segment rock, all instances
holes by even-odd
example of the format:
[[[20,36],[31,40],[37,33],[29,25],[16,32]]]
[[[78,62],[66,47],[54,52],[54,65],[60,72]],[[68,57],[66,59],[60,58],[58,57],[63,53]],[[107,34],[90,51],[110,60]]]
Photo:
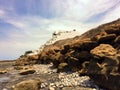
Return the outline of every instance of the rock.
[[[14,66],[14,69],[19,70],[24,69],[23,66]]]
[[[100,43],[111,43],[111,41],[113,41],[116,37],[116,35],[114,34],[107,34],[109,35],[100,36],[96,36],[97,41]]]
[[[60,51],[62,53],[60,54],[64,54],[67,53],[70,48],[70,46],[68,45],[64,45],[64,49]]]
[[[119,90],[120,86],[120,75],[110,75],[108,78],[110,79],[106,80],[106,79],[103,75],[99,74],[92,74],[90,75],[89,73],[90,78],[95,81],[96,84],[101,86],[105,88],[107,89],[105,90]]]
[[[105,44],[101,44],[101,45],[97,47],[92,50],[91,49],[91,54],[92,54],[94,58],[93,61],[92,59],[89,66],[92,70],[93,70],[94,73],[96,70],[92,69],[95,67],[101,68],[101,74],[104,74],[106,77],[113,72],[116,73],[118,69],[119,67],[120,59],[118,53],[117,55],[117,50],[112,47],[111,45]],[[99,73],[100,68],[99,70],[97,70]],[[92,65],[94,66],[90,66],[91,65]],[[92,67],[94,67],[92,68],[90,67]],[[117,70],[115,70],[116,68]],[[96,59],[98,60],[95,60]]]
[[[117,54],[117,50],[112,47],[111,45],[107,44],[101,44],[97,47],[96,47],[89,52],[95,57],[102,57],[109,56],[113,56]]]
[[[78,69],[79,67],[80,69],[80,64],[79,59],[73,57],[69,57],[67,61],[69,66],[72,71],[77,71]]]
[[[29,58],[28,56],[23,56],[25,57],[19,58],[17,61],[16,59],[15,66],[22,66],[35,64],[39,61],[38,60]]]
[[[39,55],[37,54],[33,55],[35,54],[31,55],[24,55],[16,60],[15,65],[16,66],[21,66],[28,65],[32,65],[38,63],[39,57]]]
[[[120,34],[120,30],[117,26],[116,28],[110,27],[110,28],[105,30],[106,33],[111,34]]]
[[[67,71],[68,69],[68,64],[66,63],[60,63],[58,67],[57,73],[58,72]]]
[[[106,44],[101,44],[97,47],[96,47],[92,50],[89,52],[93,55],[93,59],[90,60],[89,65],[88,64],[86,68],[87,72],[87,75],[89,75],[91,79],[92,79],[99,85],[108,89],[113,90],[118,90],[120,87],[119,88],[120,84],[120,74],[119,70],[120,58],[119,54],[116,49],[111,46],[112,45]],[[114,82],[117,82],[115,85]]]
[[[39,58],[39,55],[29,55],[29,59],[36,60],[40,59]]]
[[[73,57],[78,59],[79,60],[79,64],[81,64],[85,61],[90,61],[91,57],[91,54],[87,51],[78,51],[72,50],[74,51],[68,52],[65,56],[69,57],[68,58],[69,61],[70,56],[71,57]],[[68,61],[67,61],[67,62],[68,62]]]
[[[18,74],[23,75],[32,74],[36,72],[34,69],[29,69],[27,70],[23,70]]]
[[[74,42],[75,43],[71,44],[71,48],[75,50],[77,50],[88,51],[92,49],[98,45],[99,44],[95,41],[88,40],[86,39],[87,40],[83,40],[79,41],[81,40]]]
[[[57,68],[61,61],[62,62],[62,60],[61,60],[63,55],[59,52],[58,53],[51,55],[51,57],[50,58],[53,64],[53,66]]]
[[[28,58],[23,56],[23,57],[20,58],[16,60],[15,65],[15,66],[19,66],[28,65],[28,61],[27,63],[28,59]]]
[[[51,87],[49,87],[49,90],[55,90],[55,88]]]
[[[116,43],[120,43],[120,36],[116,37],[117,38],[113,41]]]
[[[46,44],[41,52],[40,54],[39,52],[40,57],[38,61],[40,61],[40,63],[44,63],[47,64],[52,62],[54,66],[54,67],[62,69],[64,69],[64,63],[67,63],[69,68],[72,69],[77,69],[81,70],[81,74],[83,72],[88,75],[98,84],[108,89],[115,90],[119,89],[120,87],[119,83],[120,79],[119,75],[120,71],[120,56],[119,58],[120,50],[119,40],[120,30],[120,19],[117,20],[103,25],[102,25],[89,31],[79,36],[72,38],[62,40],[58,41],[51,45]],[[61,81],[55,85],[59,87],[62,83],[61,84],[62,80],[67,82],[69,82],[65,85],[72,86],[74,81],[75,80],[71,80],[72,75],[69,78],[65,79],[61,79]],[[29,62],[32,62],[32,59],[25,57],[26,58],[21,58],[20,63],[24,64],[32,64]],[[84,80],[79,80],[79,83],[83,84],[83,86],[87,86],[86,84],[82,83]],[[63,66],[58,66],[62,63],[63,65]],[[117,82],[117,84],[115,85],[113,84]],[[77,83],[74,84],[77,85]]]
[[[39,90],[40,89],[41,81],[40,79],[36,79],[32,80],[26,80],[16,84],[17,85],[13,86],[13,90]]]
[[[6,69],[0,69],[0,74],[4,74],[8,72],[7,71]]]

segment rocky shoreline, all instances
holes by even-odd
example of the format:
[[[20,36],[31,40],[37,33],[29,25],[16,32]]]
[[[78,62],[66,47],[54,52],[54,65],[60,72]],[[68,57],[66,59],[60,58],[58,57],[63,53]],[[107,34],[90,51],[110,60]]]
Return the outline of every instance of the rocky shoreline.
[[[2,74],[0,74],[0,90],[21,90],[19,89],[15,89],[19,86],[15,86],[18,84],[22,82],[31,80],[38,79],[38,77],[41,81],[40,84],[41,82],[39,90],[68,90],[66,89],[73,90],[106,90],[104,89],[103,89],[98,86],[87,76],[79,76],[79,73],[77,72],[69,72],[71,71],[65,72],[57,73],[57,69],[53,68],[52,65],[53,64],[45,64],[33,65],[21,66],[21,68],[19,67],[20,70],[17,70],[15,66],[12,65],[14,64],[13,61],[10,67],[10,62],[7,68],[7,63],[6,61],[6,65],[5,62],[1,62],[2,65],[2,63],[6,66],[5,68],[3,67],[5,69],[7,69],[7,72]],[[31,73],[26,73],[26,75],[20,75],[20,72],[24,70],[26,69],[26,71],[30,69],[34,69],[35,71],[34,73],[30,74]],[[29,85],[28,86],[29,88]]]
[[[68,90],[66,89],[73,90],[103,90],[100,86],[104,87],[107,90],[119,90],[120,86],[120,19],[117,20],[106,24],[104,24],[99,26],[99,27],[92,29],[85,33],[80,36],[76,36],[76,37],[57,41],[54,43],[49,45],[45,45],[41,52],[37,52],[35,53],[31,51],[29,51],[25,52],[25,54],[21,56],[15,61],[13,65],[9,63],[5,64],[5,62],[0,62],[4,64],[1,64],[0,75],[1,80],[0,85],[1,83],[0,89],[7,90],[5,89],[12,90]]]

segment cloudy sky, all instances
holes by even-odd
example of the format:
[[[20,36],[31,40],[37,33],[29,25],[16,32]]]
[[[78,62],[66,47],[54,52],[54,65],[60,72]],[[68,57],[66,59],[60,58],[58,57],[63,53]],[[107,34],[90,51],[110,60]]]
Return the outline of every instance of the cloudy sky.
[[[29,50],[34,50],[38,48],[43,44],[51,37],[51,33],[58,30],[58,31],[63,30],[71,30],[75,29],[80,32],[83,33],[91,28],[95,27],[103,23],[107,22],[112,21],[119,18],[120,16],[120,0],[0,0],[0,60],[12,59],[16,59],[17,58],[26,51]]]

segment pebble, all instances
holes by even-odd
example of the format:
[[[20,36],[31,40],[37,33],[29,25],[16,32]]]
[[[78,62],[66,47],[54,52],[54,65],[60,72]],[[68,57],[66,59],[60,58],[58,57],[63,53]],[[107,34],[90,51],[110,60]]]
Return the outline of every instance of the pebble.
[[[66,73],[62,72],[64,73],[60,73],[58,77],[58,81],[52,80],[54,81],[50,82],[51,83],[47,85],[50,87],[54,87],[55,89],[55,87],[60,88],[66,87],[77,86],[89,87],[93,87],[98,90],[99,90],[99,87],[97,85],[96,86],[92,80],[89,80],[91,79],[87,76],[81,76],[81,78],[77,72],[71,73]]]
[[[61,72],[57,75],[59,76],[55,78],[52,78],[48,81],[46,81],[41,83],[41,88],[45,88],[47,87],[51,90],[55,90],[55,88],[71,87],[81,86],[84,87],[89,87],[94,88],[91,90],[100,90],[100,88],[87,76],[79,76],[79,73],[77,72],[72,72],[68,71],[70,72]],[[45,65],[41,64],[43,65],[38,66],[40,65],[36,65],[34,66],[36,69],[37,74],[41,73],[45,73],[50,74],[57,73],[57,69],[51,69],[52,65],[52,64]]]
[[[3,88],[3,90],[8,90],[5,88]]]
[[[49,90],[56,90],[52,87],[49,87]]]

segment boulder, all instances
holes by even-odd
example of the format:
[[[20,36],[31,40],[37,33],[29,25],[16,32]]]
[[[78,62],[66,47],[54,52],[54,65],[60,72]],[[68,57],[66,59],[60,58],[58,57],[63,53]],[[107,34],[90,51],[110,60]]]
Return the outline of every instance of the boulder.
[[[91,54],[87,51],[72,51],[70,52],[67,53],[68,58],[69,56],[72,57],[79,59],[79,61],[81,64],[85,61],[89,61],[91,58]],[[68,54],[69,54],[69,55],[68,56]]]
[[[119,26],[115,27],[110,27],[104,31],[107,33],[110,34],[120,34],[120,29],[118,28]]]
[[[94,56],[92,57],[100,57],[113,56],[117,54],[117,50],[112,47],[111,45],[107,44],[101,44],[97,47],[96,47],[89,52]]]
[[[57,72],[61,72],[69,70],[68,69],[68,64],[66,63],[60,63],[58,67]]]
[[[0,69],[0,74],[4,74],[8,72],[7,71],[6,69]]]
[[[50,58],[51,62],[52,60],[53,66],[57,68],[61,61],[62,62],[62,60],[61,60],[63,55],[59,52],[58,53],[52,54],[51,53]]]
[[[100,44],[100,45],[96,47],[92,50],[90,52],[92,56],[93,54],[93,58],[90,61],[85,67],[87,67],[82,71],[86,70],[86,72],[83,72],[90,76],[90,78],[94,80],[97,84],[110,90],[119,90],[120,86],[120,74],[119,70],[120,66],[120,55],[115,48],[114,49],[111,45],[107,44]],[[117,82],[116,84],[114,83]]]
[[[40,90],[41,80],[39,79],[35,79],[31,80],[26,80],[16,84],[16,85],[12,87],[13,89],[14,90]]]
[[[32,74],[36,72],[34,69],[29,69],[25,70],[22,70],[19,74],[21,75],[25,75]]]
[[[37,55],[31,55],[27,56],[30,58],[28,59],[37,60],[39,59],[39,55],[35,54]]]
[[[78,41],[72,44],[71,47],[73,49],[78,50],[82,50],[80,51],[84,50],[82,51],[88,51],[92,49],[98,45],[99,44],[95,41],[87,40],[80,40],[82,41]]]
[[[100,74],[89,74],[89,77],[93,80],[94,80],[96,84],[105,88],[107,89],[105,90],[119,90],[120,88],[120,75],[109,75],[108,79],[106,80],[105,76]]]
[[[102,36],[98,35],[96,36],[97,42],[102,43],[111,43],[116,37],[116,35],[114,34],[110,34]]]
[[[81,68],[80,62],[79,59],[78,59],[74,57],[69,57],[67,61],[69,67],[72,71],[76,71],[80,69],[78,68]]]
[[[15,66],[21,66],[28,65],[28,58],[26,57],[21,57],[23,58],[18,58],[15,63]]]

